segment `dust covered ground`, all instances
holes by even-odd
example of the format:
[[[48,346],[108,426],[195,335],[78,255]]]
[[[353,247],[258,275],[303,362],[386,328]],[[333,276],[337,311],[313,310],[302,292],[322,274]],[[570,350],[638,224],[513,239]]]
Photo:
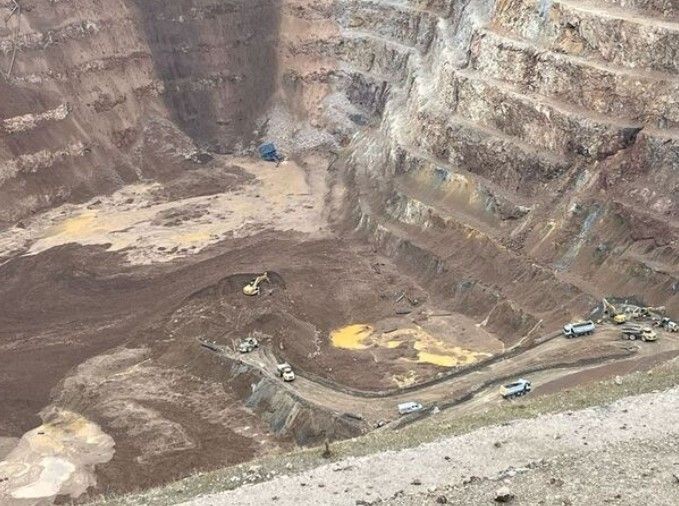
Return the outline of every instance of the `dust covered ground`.
[[[386,430],[402,425],[395,412],[396,403],[416,399],[429,408],[455,406],[461,413],[500,403],[496,388],[503,379],[530,372],[547,392],[672,359],[679,349],[675,336],[667,333],[658,343],[631,344],[621,341],[614,326],[577,342],[546,336],[490,332],[483,323],[452,311],[441,293],[404,272],[400,265],[340,225],[328,222],[330,188],[326,187],[326,170],[333,161],[314,154],[277,166],[241,157],[219,157],[168,183],[138,184],[86,202],[55,208],[0,233],[0,247],[4,261],[0,268],[1,340],[3,367],[0,377],[0,447],[5,480],[0,483],[2,501],[25,504],[68,496],[72,498],[140,490],[201,471],[228,466],[330,439],[352,438],[386,422]],[[245,335],[258,335],[262,348],[251,355],[238,355],[232,349]],[[242,286],[264,270],[270,278],[256,298],[243,296]],[[285,386],[273,373],[279,361],[292,363],[299,378]],[[219,352],[201,346],[206,341]]]
[[[487,427],[466,434],[442,439],[406,450],[382,452],[364,457],[349,457],[299,474],[295,473],[223,493],[203,496],[185,503],[197,506],[230,504],[251,505],[269,501],[278,504],[382,504],[405,505],[438,504],[493,504],[501,494],[512,504],[636,504],[669,505],[679,501],[677,450],[678,425],[672,414],[679,408],[679,393],[676,388],[668,391],[627,398],[605,406],[551,415]]]
[[[3,263],[0,268],[1,342],[3,358],[0,430],[7,477],[0,489],[6,500],[32,501],[20,491],[31,481],[17,470],[24,466],[39,469],[41,459],[65,459],[61,477],[50,490],[35,484],[33,496],[79,495],[90,486],[90,492],[127,491],[162,483],[204,469],[225,466],[321,439],[328,431],[338,438],[359,434],[366,427],[342,427],[319,406],[320,415],[300,413],[294,394],[279,400],[274,390],[253,400],[253,389],[263,381],[261,371],[211,354],[199,345],[198,339],[211,339],[227,345],[255,330],[266,337],[263,343],[299,369],[357,389],[376,390],[427,380],[452,366],[476,360],[471,348],[483,357],[503,350],[502,343],[466,319],[444,311],[433,321],[427,321],[438,309],[421,287],[368,245],[350,237],[331,233],[323,212],[326,159],[314,155],[277,166],[248,158],[220,157],[168,183],[137,184],[81,204],[68,204],[38,215],[0,233]],[[51,423],[55,410],[76,414],[114,442],[92,468],[84,486],[70,486],[78,452],[64,456],[57,449],[76,436],[71,429],[38,454],[18,450],[44,423]],[[358,322],[371,326],[379,343],[357,343],[354,350],[332,344],[331,331]],[[246,298],[241,286],[264,269],[270,271],[272,282],[264,286],[261,297]],[[448,359],[445,368],[435,361]]]

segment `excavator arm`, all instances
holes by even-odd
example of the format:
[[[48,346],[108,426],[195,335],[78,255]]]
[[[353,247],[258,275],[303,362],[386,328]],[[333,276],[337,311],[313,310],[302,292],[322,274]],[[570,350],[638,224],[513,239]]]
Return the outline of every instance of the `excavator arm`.
[[[260,291],[260,286],[264,281],[269,282],[268,272],[265,272],[261,275],[256,277],[249,283],[244,286],[242,290],[245,295],[252,296],[259,295]]]
[[[619,312],[615,306],[614,306],[605,299],[602,300],[603,304],[604,313],[609,315],[612,321],[618,324],[626,323],[627,317],[623,312]]]

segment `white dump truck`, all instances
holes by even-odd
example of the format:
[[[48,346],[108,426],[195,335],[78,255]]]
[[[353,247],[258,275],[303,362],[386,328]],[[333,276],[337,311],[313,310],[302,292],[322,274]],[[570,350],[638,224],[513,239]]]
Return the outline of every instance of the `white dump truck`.
[[[568,338],[577,337],[585,335],[591,335],[595,329],[595,324],[591,320],[582,322],[571,323],[564,325],[563,330],[563,334]]]
[[[398,411],[400,415],[404,415],[421,411],[423,407],[421,403],[410,401],[412,402],[407,402],[398,404]]]
[[[506,399],[522,396],[530,392],[532,387],[530,381],[523,379],[519,379],[513,383],[507,384],[502,386],[500,390],[501,396]]]
[[[291,366],[287,363],[277,364],[277,373],[284,381],[289,382],[294,381],[295,375],[293,371]]]

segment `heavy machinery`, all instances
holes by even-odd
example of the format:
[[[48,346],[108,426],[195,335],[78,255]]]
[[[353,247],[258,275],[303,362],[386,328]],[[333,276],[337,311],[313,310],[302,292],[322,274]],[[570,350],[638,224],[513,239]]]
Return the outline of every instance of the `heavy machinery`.
[[[622,307],[628,316],[628,320],[630,318],[638,319],[636,318],[645,318],[658,319],[665,314],[666,310],[665,306],[653,307],[645,307],[627,304]]]
[[[264,281],[269,282],[268,272],[264,272],[262,275],[258,276],[244,286],[242,290],[245,295],[250,296],[260,295],[260,286]]]
[[[295,375],[293,371],[291,366],[287,363],[276,364],[278,365],[276,369],[278,374],[284,381],[289,382],[293,381],[295,379]]]
[[[642,307],[641,306],[640,311],[643,317],[644,316],[649,317],[654,315],[655,314],[661,315],[665,314],[666,310],[666,306],[659,306],[657,307]]]
[[[604,314],[609,316],[612,321],[617,324],[622,324],[627,322],[627,315],[623,312],[618,311],[618,309],[610,303],[604,297],[603,301],[603,310]]]
[[[650,327],[638,325],[627,325],[622,328],[622,339],[634,340],[639,339],[645,342],[650,341],[657,341],[657,333],[650,328]]]
[[[592,334],[595,329],[595,324],[591,321],[584,321],[586,322],[571,323],[567,324],[563,327],[563,331],[564,335],[568,338],[577,337],[584,335]]]
[[[259,347],[259,343],[257,339],[253,337],[249,336],[240,341],[238,345],[238,351],[241,353],[248,353]]]
[[[669,332],[679,332],[679,326],[678,324],[667,317],[663,317],[659,322],[659,326]]]
[[[258,150],[261,158],[266,161],[275,162],[277,165],[285,159],[283,155],[278,152],[276,146],[272,143],[266,143],[259,146]]]
[[[515,397],[522,396],[530,392],[532,387],[530,381],[523,379],[519,379],[512,383],[505,385],[501,387],[501,392],[502,397],[506,399],[510,399]]]

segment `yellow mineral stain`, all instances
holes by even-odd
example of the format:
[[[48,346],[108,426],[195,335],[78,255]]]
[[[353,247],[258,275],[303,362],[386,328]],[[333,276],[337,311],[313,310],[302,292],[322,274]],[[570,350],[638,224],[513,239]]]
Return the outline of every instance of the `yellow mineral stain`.
[[[418,351],[417,361],[420,363],[426,363],[444,367],[453,367],[470,364],[476,362],[479,358],[491,356],[491,354],[482,352],[477,352],[457,346],[448,346],[442,341],[432,336],[420,329],[416,334],[417,338],[413,344],[413,348]]]
[[[197,231],[189,232],[182,234],[178,234],[173,236],[174,242],[180,245],[190,244],[195,243],[201,243],[209,240],[212,234],[211,230],[199,230]]]
[[[257,233],[262,225],[272,229],[289,230],[311,233],[325,233],[322,219],[311,211],[298,211],[301,206],[305,209],[319,208],[324,191],[312,191],[311,185],[323,186],[322,178],[308,177],[305,171],[292,161],[277,169],[264,162],[243,158],[234,163],[256,178],[253,182],[236,191],[228,191],[209,196],[190,197],[174,201],[167,201],[157,198],[156,191],[162,188],[161,183],[129,185],[110,196],[100,198],[98,204],[66,205],[36,217],[30,228],[31,245],[28,254],[36,254],[61,244],[106,245],[109,251],[124,251],[130,262],[144,264],[168,261],[174,258],[197,252],[231,234],[236,238]],[[6,249],[14,250],[16,239],[7,234],[0,233],[0,253]],[[199,215],[193,216],[192,209],[200,210]],[[182,219],[173,221],[173,215]]]
[[[96,224],[97,216],[96,212],[86,212],[71,218],[67,219],[63,222],[53,228],[48,235],[59,235],[69,237],[79,236],[86,233],[90,232],[93,226]]]
[[[457,347],[455,348],[449,348],[437,353],[422,351],[418,351],[418,362],[423,363],[428,363],[444,367],[453,367],[470,364],[475,362],[481,357],[487,357],[491,354],[475,352]]]
[[[331,340],[334,347],[343,349],[362,350],[374,346],[390,349],[394,349],[403,345],[418,351],[416,362],[436,365],[442,367],[454,367],[471,364],[484,357],[490,357],[490,353],[473,351],[457,346],[451,346],[419,327],[398,329],[387,334],[374,332],[373,326],[362,324],[352,324],[331,332]],[[392,378],[395,383],[404,385],[409,381],[400,376]]]
[[[368,348],[370,345],[365,343],[370,337],[374,330],[372,326],[363,324],[351,324],[332,331],[330,335],[333,346],[344,349],[359,350]]]
[[[112,458],[114,451],[114,441],[95,424],[72,412],[56,409],[50,411],[50,421],[26,433],[18,444],[0,463],[0,474],[5,480],[0,490],[0,504],[52,504],[52,499],[58,495],[69,495],[74,498],[80,495],[89,487],[96,484],[93,466],[107,462]]]
[[[459,365],[459,363],[456,357],[449,355],[445,355],[426,352],[420,351],[418,354],[418,362],[423,363],[428,363],[444,367],[453,367]]]

